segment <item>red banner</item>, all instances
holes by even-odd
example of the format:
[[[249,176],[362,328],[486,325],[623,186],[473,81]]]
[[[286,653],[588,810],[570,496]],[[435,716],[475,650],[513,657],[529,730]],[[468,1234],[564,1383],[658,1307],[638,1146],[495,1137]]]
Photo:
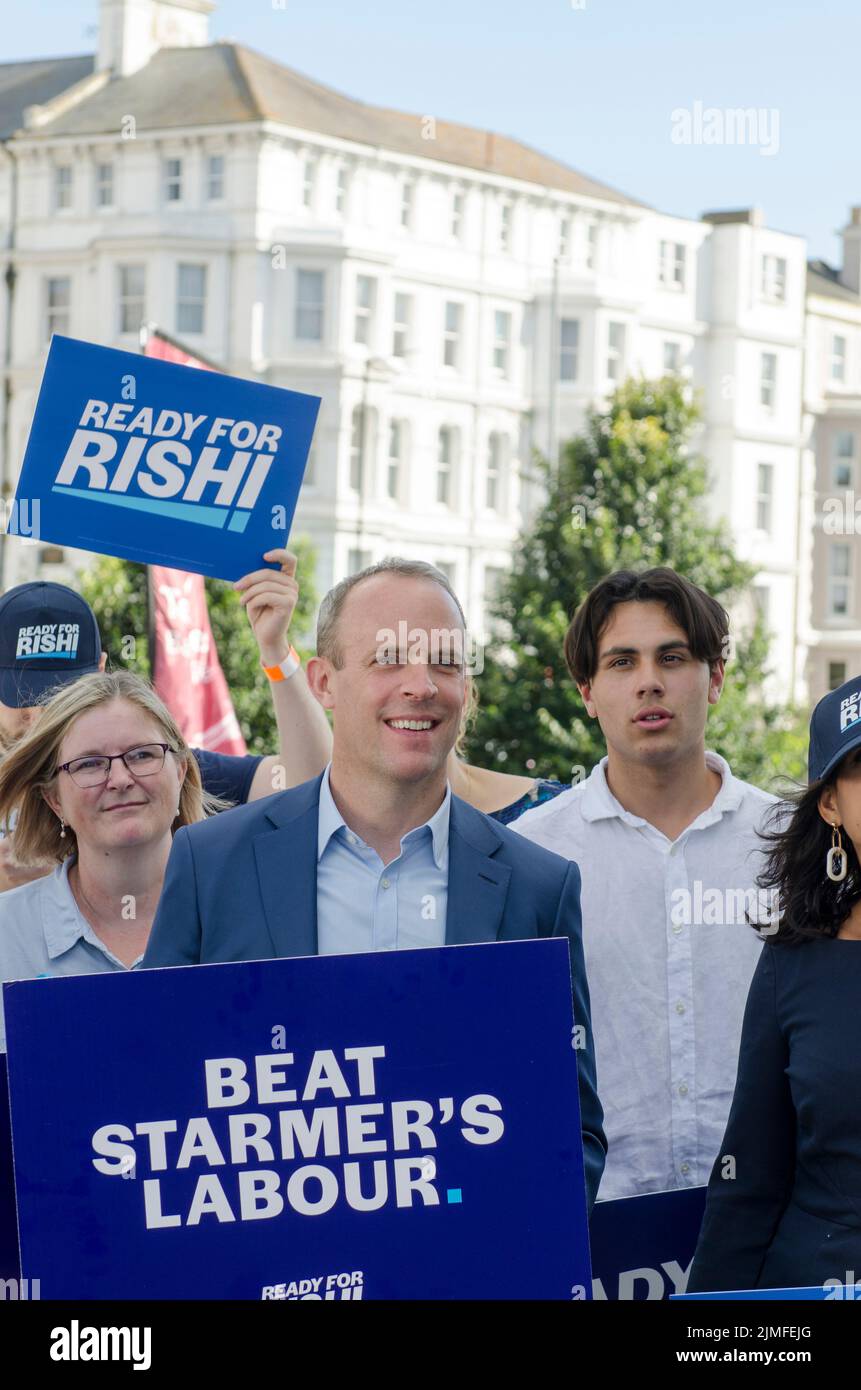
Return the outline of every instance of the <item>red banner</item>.
[[[158,694],[174,715],[189,746],[231,755],[244,755],[247,751],[220,663],[209,620],[203,576],[172,568],[149,566],[150,592],[154,621],[153,683]],[[156,333],[147,334],[144,354],[207,371],[210,366]]]

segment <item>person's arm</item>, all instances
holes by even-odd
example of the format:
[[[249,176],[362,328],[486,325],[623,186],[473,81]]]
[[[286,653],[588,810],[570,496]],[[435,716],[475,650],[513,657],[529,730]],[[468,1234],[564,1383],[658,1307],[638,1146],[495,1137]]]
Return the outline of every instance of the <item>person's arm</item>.
[[[199,914],[196,877],[193,858],[186,829],[181,827],[175,834],[165,873],[164,884],[141,968],[197,964],[201,956],[201,930]]]
[[[777,1017],[775,962],[776,951],[802,948],[764,945],[751,984],[743,1020],[738,1074],[726,1132],[710,1178],[705,1215],[688,1284],[688,1292],[753,1289],[757,1284],[763,1262],[791,1193],[795,1172],[796,1118],[786,1071],[789,1051]]]
[[[300,668],[286,679],[270,680],[261,672],[261,679],[268,680],[279,734],[279,755],[264,758],[256,770],[247,799],[252,801],[311,779],[321,772],[329,760],[331,747],[331,732],[325,713],[309,689],[304,670]],[[263,559],[280,563],[281,570],[261,569],[245,576],[235,584],[257,642],[263,667],[274,668],[289,660],[290,649],[288,630],[298,597],[298,586],[295,577],[297,558],[284,548],[265,552]]]
[[[606,1160],[607,1142],[603,1127],[603,1111],[597,1092],[596,1066],[588,987],[582,941],[582,924],[580,904],[580,873],[577,864],[572,861],[568,866],[552,935],[567,937],[569,944],[573,997],[574,1026],[584,1030],[577,1038],[578,1083],[587,1203],[587,1209],[590,1214],[597,1195]]]

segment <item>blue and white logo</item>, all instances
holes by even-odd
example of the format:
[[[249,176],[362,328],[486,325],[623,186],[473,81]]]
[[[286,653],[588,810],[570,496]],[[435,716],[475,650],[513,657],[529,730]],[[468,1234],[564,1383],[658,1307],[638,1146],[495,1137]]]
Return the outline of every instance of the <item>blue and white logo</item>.
[[[16,653],[16,660],[43,659],[48,656],[58,659],[74,660],[77,655],[80,633],[79,623],[57,623],[25,626],[20,627],[17,634]]]
[[[286,542],[321,402],[317,397],[56,336],[51,346],[18,487],[19,496],[40,501],[40,540],[233,580],[261,566],[263,553]]]

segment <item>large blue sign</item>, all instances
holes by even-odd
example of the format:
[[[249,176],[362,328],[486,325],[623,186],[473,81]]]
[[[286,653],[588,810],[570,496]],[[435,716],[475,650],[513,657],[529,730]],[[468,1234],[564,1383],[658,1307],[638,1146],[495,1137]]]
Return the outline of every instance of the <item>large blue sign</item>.
[[[130,559],[234,580],[260,566],[263,552],[286,543],[319,408],[319,398],[57,336],[53,337],[9,525],[9,532]]]
[[[702,1186],[607,1201],[598,1201],[593,1210],[590,1228],[594,1298],[627,1301],[662,1300],[685,1292],[704,1212],[707,1188]]]
[[[41,1282],[42,1298],[235,1298],[239,1299],[588,1298],[590,1279],[568,945],[561,939],[180,968],[24,982],[4,986],[22,1271]]]

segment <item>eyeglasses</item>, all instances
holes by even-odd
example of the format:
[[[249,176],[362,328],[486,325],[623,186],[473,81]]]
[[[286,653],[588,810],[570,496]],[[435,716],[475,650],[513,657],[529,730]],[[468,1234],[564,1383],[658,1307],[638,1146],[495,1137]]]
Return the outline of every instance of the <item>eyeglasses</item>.
[[[165,743],[152,743],[135,747],[117,755],[93,755],[74,759],[58,767],[57,772],[67,772],[75,783],[82,787],[94,787],[104,784],[108,779],[113,761],[119,759],[136,778],[152,776],[162,770],[170,745]]]

